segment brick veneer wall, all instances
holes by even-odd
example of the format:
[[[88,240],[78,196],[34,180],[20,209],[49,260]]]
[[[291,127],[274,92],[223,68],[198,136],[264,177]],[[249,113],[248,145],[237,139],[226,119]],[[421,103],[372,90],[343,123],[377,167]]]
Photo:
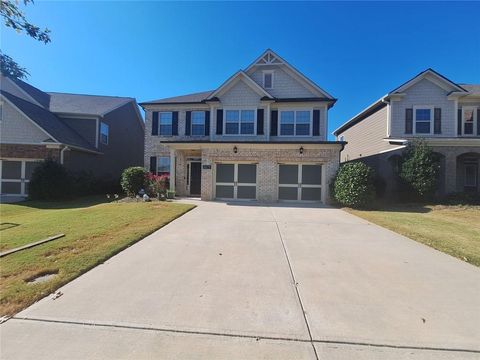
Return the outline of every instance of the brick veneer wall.
[[[60,159],[60,149],[50,149],[43,145],[34,145],[12,144],[0,144],[0,156],[3,158],[12,158],[35,159],[42,159],[51,158],[56,160]]]

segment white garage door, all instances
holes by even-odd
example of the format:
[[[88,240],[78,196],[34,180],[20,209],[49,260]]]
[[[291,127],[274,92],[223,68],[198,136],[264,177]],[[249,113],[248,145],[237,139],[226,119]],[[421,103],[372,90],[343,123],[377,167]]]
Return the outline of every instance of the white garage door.
[[[218,199],[224,199],[255,200],[257,196],[257,164],[232,163],[216,163],[215,186],[215,197]]]
[[[278,196],[279,200],[290,201],[322,201],[322,165],[318,164],[279,164],[279,179]]]
[[[2,195],[19,195],[23,196],[28,195],[28,187],[32,172],[38,164],[38,160],[28,160],[6,159],[2,159],[0,162],[0,191]]]

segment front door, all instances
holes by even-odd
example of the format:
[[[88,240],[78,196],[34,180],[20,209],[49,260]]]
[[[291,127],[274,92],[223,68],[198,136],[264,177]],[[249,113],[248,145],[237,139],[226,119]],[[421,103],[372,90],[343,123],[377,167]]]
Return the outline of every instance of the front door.
[[[201,193],[201,162],[191,162],[190,165],[190,195],[200,195]]]

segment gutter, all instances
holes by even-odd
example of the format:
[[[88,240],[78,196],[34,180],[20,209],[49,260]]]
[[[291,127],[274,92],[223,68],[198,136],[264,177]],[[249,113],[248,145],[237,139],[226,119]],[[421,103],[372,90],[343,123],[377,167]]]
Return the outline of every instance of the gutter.
[[[68,146],[65,146],[60,152],[60,164],[62,164],[63,166],[64,162],[64,151],[69,150],[70,150]]]

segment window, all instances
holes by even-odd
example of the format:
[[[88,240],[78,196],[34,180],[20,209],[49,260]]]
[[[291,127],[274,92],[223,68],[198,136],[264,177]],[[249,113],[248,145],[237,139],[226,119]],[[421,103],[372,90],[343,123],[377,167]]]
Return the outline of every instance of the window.
[[[226,110],[225,119],[225,134],[230,135],[255,135],[255,110]]]
[[[172,118],[173,120],[172,112],[160,112],[159,115],[159,135],[170,136],[172,135]]]
[[[462,107],[463,128],[463,134],[466,135],[473,135],[475,132],[475,108],[471,107],[464,107],[463,109]]]
[[[302,110],[296,111],[290,110],[288,111],[281,111],[280,116],[280,130],[279,132],[280,136],[311,136],[311,110]]]
[[[273,87],[273,71],[264,71],[263,74],[263,80],[264,88],[267,89],[272,89]]]
[[[158,157],[157,160],[157,174],[160,175],[169,175],[170,173],[170,157]]]
[[[191,134],[194,135],[198,135],[202,136],[205,135],[205,112],[203,111],[192,111],[191,116]]]
[[[427,107],[420,107],[414,108],[414,112],[415,134],[430,134],[432,129],[433,128],[431,124],[433,115],[433,108]]]
[[[100,128],[100,139],[101,143],[108,145],[109,141],[109,126],[106,124],[102,122],[101,121]]]

